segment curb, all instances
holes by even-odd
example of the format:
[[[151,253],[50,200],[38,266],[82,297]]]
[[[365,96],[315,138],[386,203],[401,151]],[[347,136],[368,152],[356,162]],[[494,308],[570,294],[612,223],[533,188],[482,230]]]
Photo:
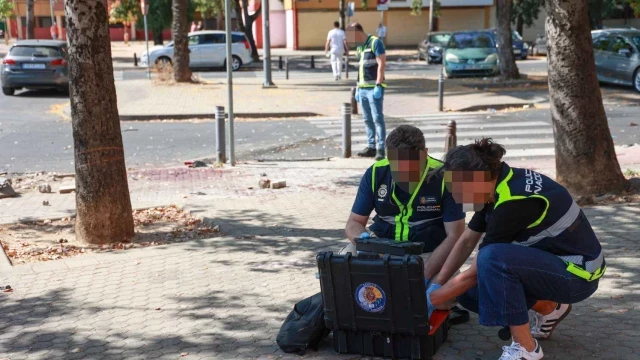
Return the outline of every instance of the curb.
[[[194,113],[192,114],[167,114],[131,115],[120,115],[120,121],[141,121],[164,120],[180,120],[203,119],[215,119],[215,113]],[[278,112],[270,113],[267,112],[263,113],[235,113],[233,117],[238,118],[261,119],[265,118],[306,118],[323,116],[321,114],[310,112]],[[71,113],[70,104],[63,107],[61,113],[66,119],[71,119]],[[226,118],[228,118],[228,114],[226,114]]]
[[[526,106],[530,106],[527,110],[535,108],[535,103],[525,102],[521,103],[497,104],[477,105],[459,109],[452,110],[452,112],[472,112],[485,111],[489,111],[489,109],[493,109],[497,111],[506,109],[511,108],[522,108]]]

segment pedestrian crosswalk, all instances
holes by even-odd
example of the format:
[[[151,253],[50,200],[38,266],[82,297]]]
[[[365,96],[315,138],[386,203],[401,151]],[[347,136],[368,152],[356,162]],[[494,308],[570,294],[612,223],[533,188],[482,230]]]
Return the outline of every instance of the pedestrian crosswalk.
[[[489,137],[506,148],[507,152],[504,159],[554,158],[554,147],[553,130],[550,122],[543,119],[530,119],[517,113],[494,113],[480,112],[478,113],[450,113],[395,117],[385,117],[387,135],[399,125],[408,124],[413,125],[421,129],[424,133],[427,147],[430,155],[436,158],[443,158],[447,123],[451,120],[456,121],[457,135],[457,145],[468,144],[481,137]],[[342,120],[338,118],[319,118],[308,120],[311,124],[324,131],[327,137],[338,143],[342,143]],[[353,116],[352,123],[352,151],[357,151],[367,146],[367,139],[365,127],[361,116]]]

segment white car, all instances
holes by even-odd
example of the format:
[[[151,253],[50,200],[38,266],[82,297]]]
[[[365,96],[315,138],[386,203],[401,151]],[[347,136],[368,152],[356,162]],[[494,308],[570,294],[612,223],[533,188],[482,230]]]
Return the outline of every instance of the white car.
[[[226,66],[226,35],[224,31],[196,31],[188,34],[189,47],[190,53],[190,67],[195,68],[218,67]],[[235,72],[242,66],[252,62],[250,45],[243,32],[232,32],[232,68]],[[163,46],[157,46],[142,54],[140,62],[140,66],[145,66],[149,63],[152,65],[157,65],[161,63],[171,64],[173,59],[174,45],[172,41]]]

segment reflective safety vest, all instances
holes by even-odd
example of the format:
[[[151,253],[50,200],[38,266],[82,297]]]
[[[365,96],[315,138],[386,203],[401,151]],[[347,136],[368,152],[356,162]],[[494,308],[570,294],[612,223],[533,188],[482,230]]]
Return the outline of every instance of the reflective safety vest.
[[[500,176],[497,181],[494,209],[506,202],[532,198],[541,199],[545,204],[545,209],[538,219],[516,235],[513,243],[524,246],[529,246],[550,252],[558,256],[567,263],[567,270],[573,274],[588,281],[599,279],[604,274],[606,267],[601,246],[586,217],[582,211],[565,188],[546,176],[527,169],[512,168],[503,162]],[[487,212],[487,224],[492,212]]]
[[[362,46],[357,47],[357,54],[359,61],[358,84],[358,88],[372,88],[376,86],[378,69],[378,64],[376,60],[375,49],[375,42],[380,38],[370,35]],[[381,86],[386,87],[384,83]]]
[[[395,194],[395,183],[392,177],[388,159],[380,160],[373,165],[372,172],[372,190],[374,194],[376,215],[370,229],[379,237],[390,238],[400,242],[410,241],[425,243],[424,252],[432,252],[446,237],[442,215],[442,196],[445,190],[442,176],[435,177],[438,180],[426,181],[428,171],[440,168],[443,163],[428,156],[427,166],[416,189],[411,195],[407,203],[401,202]]]

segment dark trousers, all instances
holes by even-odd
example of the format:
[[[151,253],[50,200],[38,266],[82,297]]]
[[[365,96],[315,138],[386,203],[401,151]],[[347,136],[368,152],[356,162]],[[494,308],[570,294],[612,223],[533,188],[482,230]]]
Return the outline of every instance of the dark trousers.
[[[479,314],[479,321],[481,325],[490,326],[514,326],[528,324],[528,310],[539,300],[547,300],[567,304],[577,303],[588,298],[597,290],[599,280],[589,282],[570,273],[566,270],[567,264],[557,256],[543,250],[512,244],[492,244],[482,248],[478,255],[478,285],[458,298],[459,303],[469,310]]]

